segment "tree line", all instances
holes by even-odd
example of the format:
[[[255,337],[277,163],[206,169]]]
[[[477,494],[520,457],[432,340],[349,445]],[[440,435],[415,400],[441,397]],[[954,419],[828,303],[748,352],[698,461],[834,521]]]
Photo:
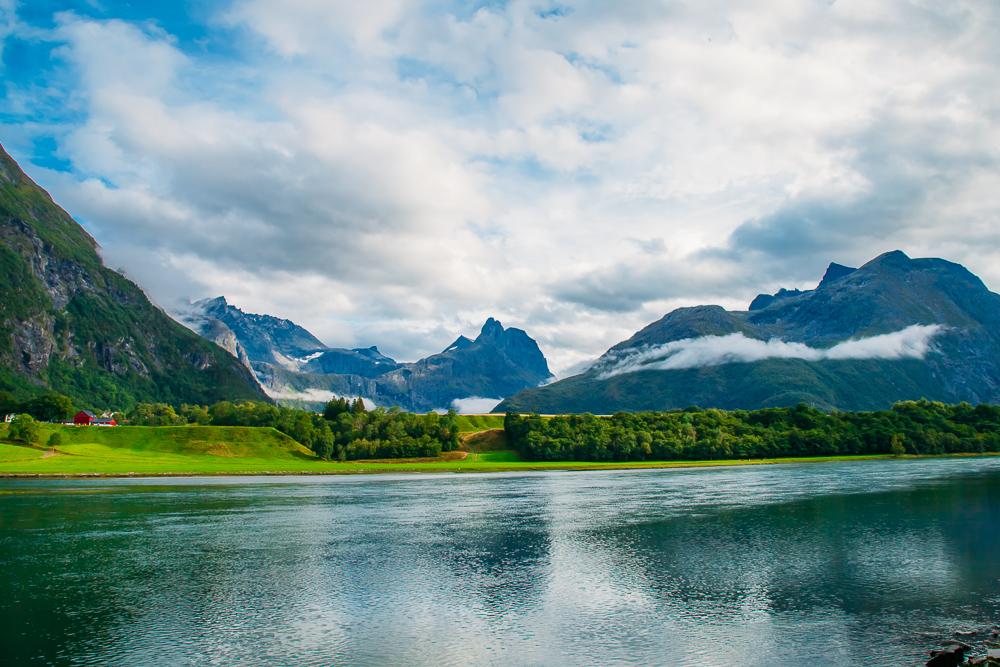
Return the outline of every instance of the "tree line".
[[[509,444],[527,459],[554,461],[613,461],[739,459],[876,454],[926,454],[1000,452],[1000,406],[943,403],[923,400],[898,402],[890,410],[870,412],[824,412],[803,404],[794,407],[728,411],[694,408],[664,412],[621,413],[605,418],[588,414],[548,417],[508,414],[503,422]],[[454,411],[444,414],[415,414],[380,407],[369,411],[361,400],[334,399],[319,413],[262,402],[220,402],[210,406],[141,403],[117,420],[134,425],[158,426],[197,425],[274,427],[314,451],[321,459],[346,460],[378,458],[435,457],[459,447],[459,429]],[[40,445],[36,421],[63,421],[73,416],[73,401],[58,393],[47,393],[19,403],[0,391],[0,414],[20,413],[7,430],[7,438]]]
[[[741,459],[877,454],[927,454],[1000,452],[1000,407],[988,405],[972,406],[966,403],[952,405],[922,400],[896,403],[890,410],[871,412],[824,412],[805,405],[788,408],[729,411],[693,408],[666,412],[622,413],[600,418],[589,414],[548,417],[508,414],[504,420],[508,442],[526,459],[552,461],[621,461]]]
[[[0,391],[0,416],[11,414],[26,414],[37,420],[53,422],[65,421],[74,415],[74,405],[72,399],[58,392],[49,392],[24,400],[17,400],[12,393],[5,391]]]
[[[394,409],[366,409],[361,399],[334,398],[326,404],[322,413],[254,401],[240,402],[221,401],[210,406],[183,404],[178,407],[165,403],[137,403],[127,414],[115,413],[116,420],[130,425],[155,426],[203,425],[273,427],[314,451],[322,459],[345,460],[384,458],[437,457],[443,452],[457,449],[459,430],[453,410],[446,414],[413,414]],[[21,402],[8,393],[0,391],[0,416],[13,413],[18,415],[8,429],[7,438],[29,444],[40,444],[38,421],[61,422],[69,420],[75,412],[72,399],[53,391]],[[58,438],[51,445],[58,444]]]
[[[127,422],[132,425],[161,426],[192,424],[200,425],[273,427],[314,451],[321,459],[350,460],[373,458],[435,457],[458,448],[458,428],[453,411],[443,415],[435,413],[415,414],[393,409],[376,408],[368,411],[360,399],[352,401],[342,398],[335,398],[327,403],[322,414],[260,402],[220,402],[210,406],[183,405],[178,409],[164,403],[140,403],[127,414]]]
[[[22,413],[14,418],[7,428],[6,438],[10,440],[28,445],[36,446],[41,444],[41,430],[38,422],[30,415],[26,413]],[[47,447],[56,447],[63,444],[62,434],[58,432],[50,433],[47,443]]]

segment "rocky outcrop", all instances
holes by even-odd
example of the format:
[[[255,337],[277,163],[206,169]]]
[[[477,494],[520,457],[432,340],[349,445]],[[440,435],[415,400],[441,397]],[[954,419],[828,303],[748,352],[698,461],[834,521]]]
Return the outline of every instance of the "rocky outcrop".
[[[749,306],[750,311],[760,310],[768,307],[772,305],[777,301],[798,296],[804,293],[799,289],[789,290],[782,288],[773,294],[760,294],[752,300]]]
[[[220,346],[243,363],[247,368],[251,368],[251,361],[245,350],[232,330],[219,320],[211,319],[205,319],[196,325],[199,334]]]
[[[85,406],[122,409],[139,400],[202,403],[229,398],[266,398],[251,373],[228,355],[181,326],[154,305],[134,283],[103,266],[94,240],[13,162],[0,147],[0,388],[25,396],[46,387],[69,395]]]
[[[208,323],[217,322],[229,329],[240,343],[250,360],[281,364],[288,359],[299,359],[327,349],[325,345],[308,331],[290,320],[245,312],[227,302],[224,296],[194,302],[190,309],[180,314],[182,318],[195,318]]]
[[[311,357],[302,367],[305,372],[326,375],[330,374],[349,375],[357,375],[369,378],[376,377],[399,368],[401,364],[382,354],[375,345],[368,348],[346,349],[338,348],[329,349]]]

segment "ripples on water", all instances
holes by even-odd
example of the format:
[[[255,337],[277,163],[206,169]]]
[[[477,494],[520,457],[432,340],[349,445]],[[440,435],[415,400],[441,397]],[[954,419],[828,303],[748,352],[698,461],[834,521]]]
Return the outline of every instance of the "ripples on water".
[[[683,470],[482,475],[0,482],[0,641],[9,661],[67,664],[425,664],[920,665],[922,653],[955,630],[1000,622],[1000,458],[977,458]]]

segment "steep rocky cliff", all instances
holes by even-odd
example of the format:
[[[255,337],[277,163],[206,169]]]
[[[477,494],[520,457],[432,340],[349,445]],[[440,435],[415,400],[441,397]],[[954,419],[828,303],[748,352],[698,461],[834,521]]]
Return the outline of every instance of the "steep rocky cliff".
[[[220,399],[266,398],[252,374],[233,357],[189,331],[158,309],[132,281],[102,265],[96,242],[38,186],[25,175],[11,157],[0,146],[0,389],[27,396],[49,388],[69,395],[82,405],[123,409],[138,401],[209,403]]]

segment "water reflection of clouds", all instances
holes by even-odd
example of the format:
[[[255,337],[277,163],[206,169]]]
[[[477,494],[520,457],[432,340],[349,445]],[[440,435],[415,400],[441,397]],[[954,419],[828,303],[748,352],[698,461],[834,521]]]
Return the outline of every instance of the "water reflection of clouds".
[[[42,496],[1,498],[0,511],[20,523],[0,536],[36,551],[32,559],[10,558],[15,575],[33,563],[63,563],[56,588],[35,587],[36,578],[20,577],[36,604],[67,607],[91,620],[87,633],[54,645],[85,662],[199,662],[210,656],[227,663],[386,664],[798,664],[819,654],[828,664],[897,663],[923,649],[913,644],[912,628],[935,629],[956,618],[985,618],[997,613],[999,564],[989,557],[999,551],[1000,491],[994,477],[964,473],[997,470],[999,461],[982,459],[641,473],[593,473],[312,481],[300,485],[224,484],[110,495],[73,496],[71,505]]]

